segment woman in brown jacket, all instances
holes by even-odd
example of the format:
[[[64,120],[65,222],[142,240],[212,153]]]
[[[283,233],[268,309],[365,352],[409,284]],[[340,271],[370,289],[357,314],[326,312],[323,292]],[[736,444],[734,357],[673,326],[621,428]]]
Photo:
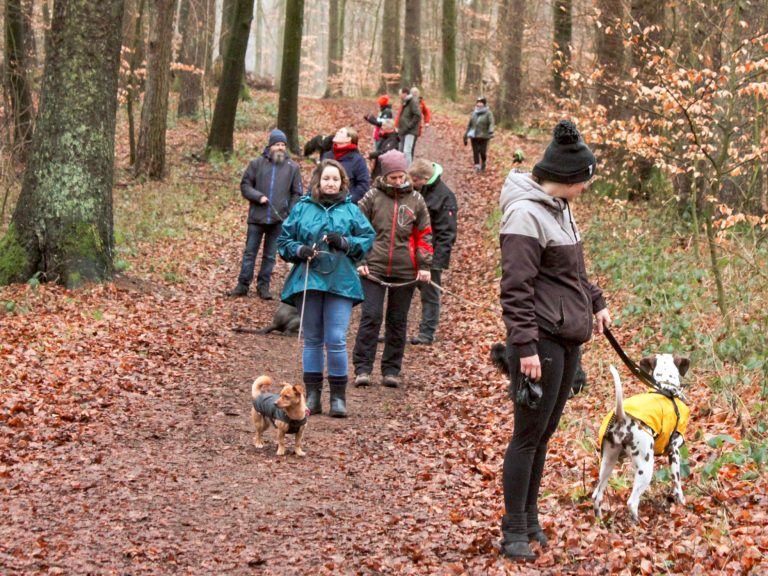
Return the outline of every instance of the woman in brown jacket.
[[[365,296],[353,356],[357,386],[369,386],[375,358],[378,334],[384,317],[384,301],[387,294],[384,352],[381,359],[382,385],[389,387],[399,387],[401,383],[400,372],[406,341],[407,319],[416,281],[429,282],[431,278],[430,269],[432,257],[431,230],[428,209],[422,196],[414,190],[408,179],[406,157],[401,151],[392,150],[379,157],[382,174],[373,187],[358,203],[358,207],[371,223],[376,233],[374,244],[364,263],[358,267]]]

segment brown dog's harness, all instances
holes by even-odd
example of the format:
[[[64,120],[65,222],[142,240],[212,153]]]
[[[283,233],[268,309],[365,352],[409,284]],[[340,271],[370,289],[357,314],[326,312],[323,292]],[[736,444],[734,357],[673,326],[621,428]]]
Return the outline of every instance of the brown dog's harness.
[[[289,424],[287,434],[296,434],[307,422],[308,411],[301,420],[296,420],[289,418],[285,411],[277,406],[276,402],[279,397],[279,394],[269,393],[263,393],[253,400],[254,409],[260,414],[270,420],[274,427],[277,420]]]

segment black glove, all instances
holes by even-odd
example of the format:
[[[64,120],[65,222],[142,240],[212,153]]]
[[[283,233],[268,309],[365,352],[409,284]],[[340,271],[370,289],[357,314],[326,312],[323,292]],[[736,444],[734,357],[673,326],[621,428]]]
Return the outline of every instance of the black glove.
[[[349,249],[349,245],[348,241],[341,234],[337,233],[331,233],[326,236],[326,241],[329,247],[345,252]]]
[[[296,256],[301,260],[308,260],[315,256],[315,250],[311,246],[305,245],[301,245],[297,251]]]

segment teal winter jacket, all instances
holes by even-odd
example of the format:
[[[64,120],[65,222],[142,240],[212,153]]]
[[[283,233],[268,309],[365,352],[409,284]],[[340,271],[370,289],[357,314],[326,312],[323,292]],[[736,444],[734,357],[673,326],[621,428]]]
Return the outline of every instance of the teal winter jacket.
[[[284,302],[296,305],[304,290],[307,267],[307,262],[296,257],[298,250],[302,245],[314,246],[319,254],[309,262],[309,274],[307,282],[307,289],[327,292],[352,299],[356,305],[364,299],[361,283],[356,267],[363,261],[373,245],[375,232],[370,223],[348,196],[333,205],[325,206],[315,201],[309,196],[304,196],[295,206],[282,226],[282,231],[277,241],[280,256],[285,260],[294,264],[285,281],[281,296]],[[334,232],[339,233],[347,240],[349,247],[346,253],[328,247],[323,237]]]

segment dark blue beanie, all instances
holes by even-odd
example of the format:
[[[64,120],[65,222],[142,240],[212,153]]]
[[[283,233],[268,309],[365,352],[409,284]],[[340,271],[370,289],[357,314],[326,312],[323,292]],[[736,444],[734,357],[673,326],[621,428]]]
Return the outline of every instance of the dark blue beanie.
[[[273,129],[270,134],[268,144],[267,146],[270,147],[275,144],[281,142],[287,144],[287,138],[284,132],[278,129]]]

